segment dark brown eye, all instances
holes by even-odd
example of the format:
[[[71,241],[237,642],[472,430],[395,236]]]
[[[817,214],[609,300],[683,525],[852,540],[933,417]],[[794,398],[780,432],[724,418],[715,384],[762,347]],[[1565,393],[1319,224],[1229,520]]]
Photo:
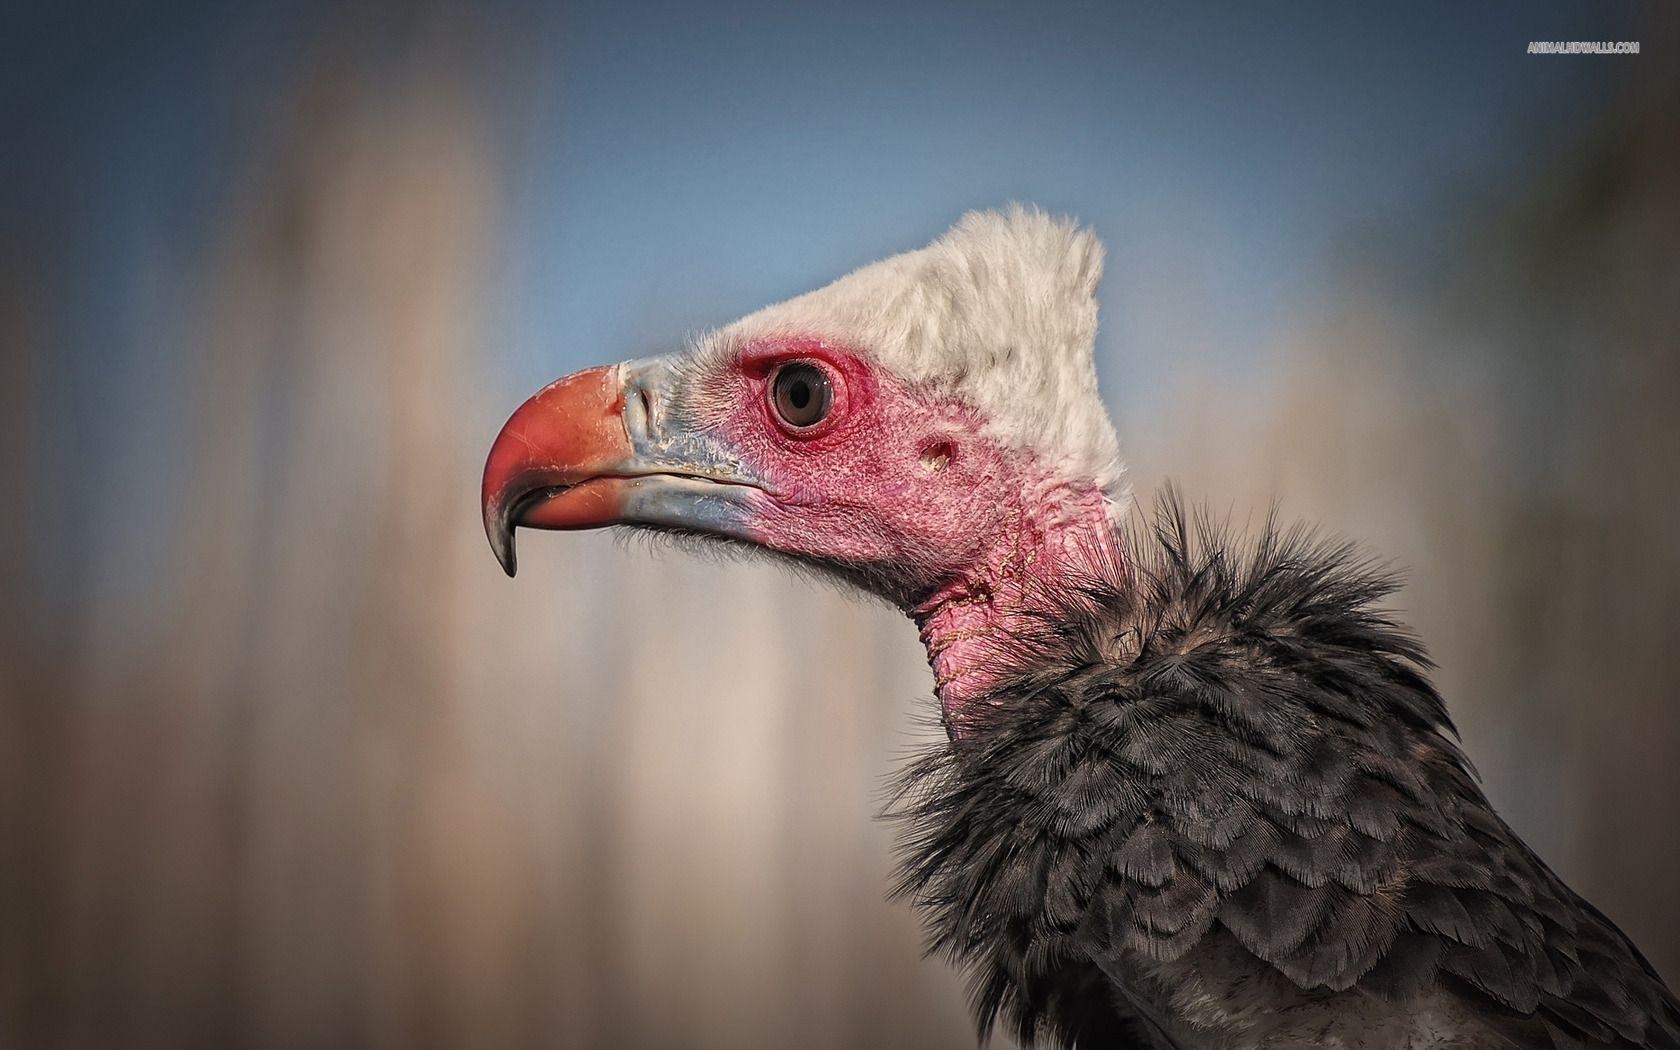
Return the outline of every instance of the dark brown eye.
[[[793,363],[782,368],[775,376],[772,384],[771,401],[778,416],[790,427],[803,428],[814,426],[826,417],[832,404],[832,389],[828,376],[819,368],[809,363]]]

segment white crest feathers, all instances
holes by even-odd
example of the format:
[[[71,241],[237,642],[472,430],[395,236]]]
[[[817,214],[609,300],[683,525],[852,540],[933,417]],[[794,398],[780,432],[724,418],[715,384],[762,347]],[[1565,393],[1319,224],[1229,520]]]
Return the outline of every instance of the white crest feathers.
[[[1090,480],[1119,500],[1124,475],[1116,436],[1098,392],[1094,360],[1097,308],[1095,293],[1102,269],[1103,245],[1088,229],[1016,204],[1003,211],[971,212],[930,246],[870,264],[821,289],[752,314],[723,330],[714,346],[783,333],[801,333],[836,339],[860,351],[919,389],[965,401],[982,416],[984,432],[1010,447],[1028,450],[1070,477]]]

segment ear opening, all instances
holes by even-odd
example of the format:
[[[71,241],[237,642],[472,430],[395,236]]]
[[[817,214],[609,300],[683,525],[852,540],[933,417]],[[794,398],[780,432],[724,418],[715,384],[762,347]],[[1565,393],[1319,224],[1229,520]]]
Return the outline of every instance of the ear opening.
[[[956,452],[954,443],[947,439],[942,438],[932,440],[924,444],[920,451],[920,460],[924,468],[930,473],[938,473],[946,469],[955,458]]]

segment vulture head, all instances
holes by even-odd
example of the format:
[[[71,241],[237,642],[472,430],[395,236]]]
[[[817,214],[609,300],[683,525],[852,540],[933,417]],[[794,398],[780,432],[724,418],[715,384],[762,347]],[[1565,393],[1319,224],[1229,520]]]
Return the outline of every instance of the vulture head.
[[[1102,246],[1088,230],[1017,206],[1005,212],[971,213],[932,245],[863,267],[820,290],[774,305],[699,339],[686,351],[581,371],[540,390],[510,417],[491,449],[482,482],[483,519],[494,553],[510,576],[515,572],[514,530],[639,526],[747,544],[841,577],[899,606],[921,625],[947,718],[989,683],[987,671],[1013,628],[1061,600],[1056,590],[1081,574],[1123,571],[1116,524],[1125,493],[1116,436],[1098,394],[1093,355]]]

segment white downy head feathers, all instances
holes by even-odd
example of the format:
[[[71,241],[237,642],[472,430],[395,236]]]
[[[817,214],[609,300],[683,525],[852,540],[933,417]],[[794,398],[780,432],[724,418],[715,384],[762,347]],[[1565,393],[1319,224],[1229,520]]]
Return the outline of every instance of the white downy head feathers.
[[[1123,472],[1116,435],[1098,393],[1093,355],[1097,321],[1096,288],[1102,271],[1103,247],[1090,230],[1017,204],[1004,211],[971,212],[930,246],[867,265],[823,288],[754,313],[717,333],[708,343],[713,350],[782,334],[814,335],[844,343],[930,395],[955,398],[971,406],[983,419],[983,431],[1007,446],[1032,451],[1044,464],[1075,478],[1093,481],[1116,502],[1123,494]]]

